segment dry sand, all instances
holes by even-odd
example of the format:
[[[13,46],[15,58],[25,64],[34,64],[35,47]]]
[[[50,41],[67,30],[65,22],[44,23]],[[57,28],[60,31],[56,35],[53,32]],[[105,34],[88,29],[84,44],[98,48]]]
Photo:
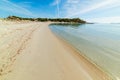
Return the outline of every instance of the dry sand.
[[[47,22],[46,23],[34,22],[30,22],[24,23],[12,22],[4,21],[6,22],[0,21],[0,80],[111,80],[105,73],[98,69],[98,68],[88,61],[83,57],[74,49],[63,41],[59,39],[52,33],[48,27],[48,25],[51,23]]]

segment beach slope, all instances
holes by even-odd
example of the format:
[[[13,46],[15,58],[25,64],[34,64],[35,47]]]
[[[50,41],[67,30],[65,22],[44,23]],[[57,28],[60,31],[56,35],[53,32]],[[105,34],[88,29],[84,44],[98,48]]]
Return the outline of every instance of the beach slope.
[[[50,24],[49,22],[43,23],[38,22],[22,23],[12,23],[8,22],[10,23],[4,23],[6,24],[1,23],[0,27],[0,54],[0,75],[1,80],[111,80],[108,76],[94,65],[87,60],[83,57],[74,49],[68,44],[61,40],[56,37],[50,30],[48,26]]]

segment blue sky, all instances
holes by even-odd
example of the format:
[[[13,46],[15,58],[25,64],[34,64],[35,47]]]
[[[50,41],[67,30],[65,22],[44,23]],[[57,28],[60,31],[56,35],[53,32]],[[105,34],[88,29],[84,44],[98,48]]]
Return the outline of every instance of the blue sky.
[[[103,22],[107,23],[116,22],[116,23],[120,22],[120,0],[1,0],[0,3],[0,17],[5,17],[10,15],[14,15],[24,17],[46,17],[53,18],[62,17],[66,18],[66,17],[70,18],[77,17],[81,18],[90,22]]]

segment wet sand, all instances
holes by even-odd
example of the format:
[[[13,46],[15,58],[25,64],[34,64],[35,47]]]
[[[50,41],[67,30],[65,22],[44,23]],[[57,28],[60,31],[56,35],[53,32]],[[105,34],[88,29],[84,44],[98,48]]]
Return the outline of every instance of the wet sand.
[[[52,33],[48,27],[48,24],[49,26],[50,22],[43,23],[37,22],[24,22],[26,23],[20,22],[0,22],[0,69],[0,80],[111,80],[105,73],[98,68],[83,57],[73,48],[70,45],[63,41],[59,39]]]

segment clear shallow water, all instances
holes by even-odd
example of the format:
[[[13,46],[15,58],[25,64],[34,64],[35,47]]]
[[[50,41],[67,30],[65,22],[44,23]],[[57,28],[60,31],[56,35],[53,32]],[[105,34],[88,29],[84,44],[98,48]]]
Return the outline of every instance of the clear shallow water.
[[[82,53],[82,55],[86,56],[86,57],[99,66],[105,71],[111,75],[112,75],[113,79],[116,80],[120,80],[120,24],[84,24],[80,25],[50,25],[50,29],[58,36],[62,38],[72,45]]]

